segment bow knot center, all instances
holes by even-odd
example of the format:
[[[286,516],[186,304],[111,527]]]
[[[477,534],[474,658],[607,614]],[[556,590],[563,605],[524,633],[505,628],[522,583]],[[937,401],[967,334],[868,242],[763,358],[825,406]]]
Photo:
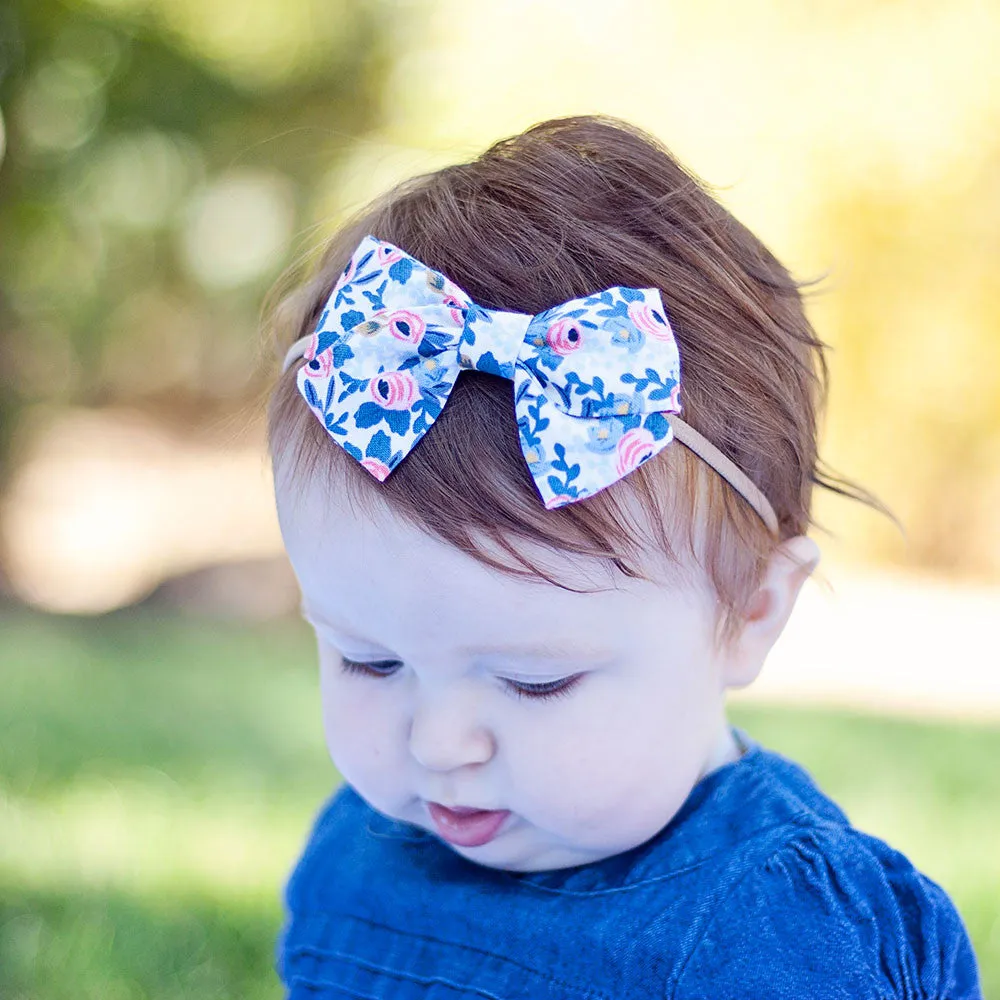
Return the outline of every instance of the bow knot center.
[[[465,369],[481,371],[514,380],[514,368],[533,317],[527,314],[480,308],[473,308],[468,311],[458,347],[458,357],[460,366]]]

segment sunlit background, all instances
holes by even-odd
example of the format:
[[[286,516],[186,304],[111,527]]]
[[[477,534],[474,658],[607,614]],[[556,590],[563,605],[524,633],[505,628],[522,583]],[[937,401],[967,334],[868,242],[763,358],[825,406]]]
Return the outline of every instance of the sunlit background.
[[[13,998],[266,997],[279,992],[271,967],[281,885],[317,806],[338,780],[321,745],[309,637],[294,617],[297,593],[279,549],[259,407],[270,368],[258,330],[263,295],[286,266],[308,257],[342,218],[400,178],[472,156],[494,140],[548,117],[591,112],[617,114],[660,136],[802,279],[815,279],[808,310],[831,350],[832,390],[823,441],[827,461],[879,494],[906,528],[839,499],[819,498],[826,583],[812,586],[759,683],[739,699],[734,714],[756,736],[803,761],[860,825],[899,846],[953,894],[975,939],[989,996],[1000,996],[1000,654],[1000,68],[1000,5],[989,0],[726,1],[570,0],[9,0],[0,7],[0,769],[0,995]]]

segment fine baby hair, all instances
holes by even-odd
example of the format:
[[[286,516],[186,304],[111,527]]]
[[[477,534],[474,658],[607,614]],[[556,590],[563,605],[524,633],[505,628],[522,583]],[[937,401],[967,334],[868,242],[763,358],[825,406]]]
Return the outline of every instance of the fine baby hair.
[[[760,578],[763,565],[780,540],[804,534],[810,525],[812,488],[817,483],[860,498],[860,491],[819,471],[815,436],[827,376],[822,346],[804,315],[798,285],[759,240],[717,203],[656,141],[624,123],[598,117],[550,121],[494,146],[474,161],[416,178],[379,199],[333,237],[313,277],[275,310],[274,327],[282,351],[314,330],[334,286],[368,233],[434,269],[486,309],[532,314],[613,286],[660,289],[680,355],[683,418],[759,490],[778,520],[775,532],[726,478],[687,447],[668,447],[634,471],[627,481],[656,531],[655,543],[668,557],[695,548],[720,597],[720,629],[730,632]],[[636,557],[642,545],[615,489],[598,492],[584,504],[544,510],[520,444],[510,381],[477,371],[464,371],[432,429],[381,483],[331,442],[296,390],[294,363],[275,388],[269,433],[276,453],[292,450],[296,469],[314,471],[319,463],[334,468],[360,498],[378,496],[392,510],[489,563],[512,570],[476,545],[477,537],[494,540],[527,572],[546,575],[510,543],[519,538],[613,560],[625,573],[638,573]]]
[[[728,723],[724,694],[755,679],[820,555],[809,533],[816,485],[879,507],[865,491],[821,470],[816,444],[827,379],[824,349],[805,315],[800,286],[766,248],[651,136],[614,118],[580,117],[544,122],[466,162],[408,180],[367,206],[332,236],[311,271],[278,294],[269,320],[283,366],[270,398],[268,427],[281,532],[317,639],[323,723],[329,752],[343,780],[321,811],[287,886],[278,968],[290,998],[363,997],[385,1000],[606,1000],[668,996],[676,1000],[981,1000],[975,958],[961,919],[944,891],[883,842],[858,830],[801,768]]]

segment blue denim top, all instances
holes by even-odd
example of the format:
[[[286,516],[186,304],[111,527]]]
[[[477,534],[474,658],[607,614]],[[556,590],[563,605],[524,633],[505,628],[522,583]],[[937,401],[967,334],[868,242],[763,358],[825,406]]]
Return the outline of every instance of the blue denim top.
[[[376,813],[349,785],[343,785],[324,808],[286,890],[287,920],[278,948],[278,969],[292,1000],[343,997],[385,1000],[620,1000],[625,997],[721,1000],[889,1000],[981,1000],[975,956],[961,919],[946,893],[885,843],[855,829],[801,767],[734,730],[744,755],[701,778],[671,822],[644,844],[601,861],[571,868],[524,874],[489,869],[466,860],[432,834]]]

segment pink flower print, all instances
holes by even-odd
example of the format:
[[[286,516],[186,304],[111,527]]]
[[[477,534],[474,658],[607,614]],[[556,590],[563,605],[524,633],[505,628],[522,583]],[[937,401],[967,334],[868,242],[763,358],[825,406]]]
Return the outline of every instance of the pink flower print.
[[[453,322],[458,326],[464,326],[464,305],[457,296],[450,294],[446,294],[443,299],[443,303],[448,309]]]
[[[679,383],[674,385],[669,398],[669,409],[679,414],[681,407],[679,399],[680,387]]]
[[[563,356],[570,354],[581,346],[582,338],[578,323],[572,318],[557,321],[548,328],[546,335],[546,340],[550,348],[557,354]]]
[[[399,310],[390,314],[386,319],[390,333],[397,339],[413,344],[418,344],[425,330],[424,320],[416,313],[406,310]]]
[[[319,338],[318,332],[313,332],[310,342],[303,356],[305,360],[310,361],[314,359],[318,348]]]
[[[331,373],[333,369],[333,351],[331,346],[318,355],[313,357],[303,366],[305,371],[308,376],[317,378],[328,377]],[[314,345],[310,345],[311,351]]]
[[[663,341],[673,341],[673,335],[670,327],[662,313],[655,309],[645,302],[632,302],[628,308],[629,318],[636,327],[655,339]]]
[[[371,457],[366,457],[361,460],[360,464],[364,468],[380,482],[385,481],[391,470],[383,462]]]
[[[561,494],[557,494],[550,498],[545,504],[546,509],[556,509],[573,502],[576,498]]]
[[[407,371],[390,371],[372,377],[369,386],[369,392],[372,399],[385,409],[396,410],[408,409],[411,405],[420,395],[419,387],[413,376]]]
[[[619,476],[623,476],[636,468],[646,459],[652,455],[655,440],[651,432],[644,428],[639,427],[628,431],[620,438],[617,448],[617,471]]]
[[[376,259],[379,265],[383,266],[387,266],[403,258],[403,253],[399,249],[380,243],[376,250]]]

